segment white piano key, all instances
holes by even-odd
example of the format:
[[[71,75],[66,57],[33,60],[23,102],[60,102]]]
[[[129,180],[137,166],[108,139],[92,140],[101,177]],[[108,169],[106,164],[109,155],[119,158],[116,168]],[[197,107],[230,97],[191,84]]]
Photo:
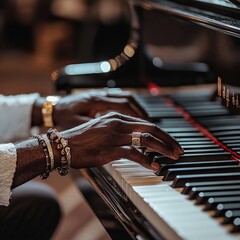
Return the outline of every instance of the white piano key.
[[[239,239],[237,236],[231,235],[214,219],[212,218],[198,206],[194,205],[192,201],[188,200],[186,195],[184,195],[174,189],[170,185],[171,182],[163,182],[161,177],[156,175],[150,170],[145,168],[140,165],[125,159],[121,159],[120,161],[114,162],[105,166],[105,168],[111,175],[138,209],[153,226],[157,231],[167,239],[172,240],[179,239],[200,240],[204,239],[208,240],[224,240]]]

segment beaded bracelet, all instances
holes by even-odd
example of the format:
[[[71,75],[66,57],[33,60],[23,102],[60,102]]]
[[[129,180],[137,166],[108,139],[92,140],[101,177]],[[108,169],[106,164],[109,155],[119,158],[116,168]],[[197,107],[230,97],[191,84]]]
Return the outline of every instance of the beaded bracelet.
[[[51,172],[51,162],[49,153],[46,142],[45,141],[41,135],[33,135],[33,139],[34,138],[38,139],[39,144],[42,146],[44,153],[46,161],[46,171],[42,174],[40,175],[41,179],[45,179],[49,177],[49,173]]]
[[[42,135],[42,137],[46,144],[50,159],[50,164],[51,168],[50,168],[52,172],[54,168],[54,155],[52,147],[50,142],[47,136],[48,135],[43,134],[45,135]]]
[[[57,169],[60,175],[63,176],[68,174],[70,166],[71,160],[71,155],[70,148],[68,145],[68,141],[64,139],[56,129],[49,129],[47,133],[47,135],[49,139],[57,144],[56,146],[59,151],[60,149],[61,157],[61,163],[60,167],[57,167]]]

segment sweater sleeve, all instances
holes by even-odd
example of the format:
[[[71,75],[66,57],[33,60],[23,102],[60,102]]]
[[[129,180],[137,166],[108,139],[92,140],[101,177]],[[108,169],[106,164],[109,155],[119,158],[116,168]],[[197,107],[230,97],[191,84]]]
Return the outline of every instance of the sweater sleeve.
[[[9,143],[7,144],[0,144],[0,205],[4,205],[8,207],[11,195],[11,188],[15,171],[16,171],[16,164],[17,158],[16,149],[14,145],[15,144]]]
[[[30,133],[31,127],[31,122],[32,106],[35,101],[39,96],[39,94],[36,93],[32,94],[25,94],[12,96],[8,96],[0,95],[0,113],[1,111],[0,118],[0,142],[3,143],[11,142],[17,140],[28,137]]]

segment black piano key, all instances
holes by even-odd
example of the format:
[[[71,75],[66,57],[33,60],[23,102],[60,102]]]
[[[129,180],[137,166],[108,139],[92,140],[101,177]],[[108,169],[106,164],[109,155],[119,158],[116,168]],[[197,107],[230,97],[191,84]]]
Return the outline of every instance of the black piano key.
[[[220,148],[219,146],[214,143],[210,143],[212,144],[199,144],[196,146],[195,144],[189,145],[191,144],[188,144],[184,145],[186,144],[181,144],[181,145],[185,150],[192,149],[212,149],[216,148],[216,149]]]
[[[216,208],[214,210],[214,217],[216,217],[223,216],[227,210],[235,210],[240,209],[240,203],[220,203],[222,204],[217,204]]]
[[[235,147],[230,149],[232,149],[232,150],[237,152],[240,151],[240,147]],[[240,146],[240,145],[239,144],[239,146]]]
[[[168,169],[168,170],[164,176],[163,179],[163,181],[169,181],[173,180],[177,175],[183,176],[182,175],[196,174],[200,174],[217,173],[224,173],[229,172],[227,173],[235,172],[239,172],[240,174],[240,166],[238,165],[234,165],[232,166],[216,166],[198,167],[193,167],[176,169],[172,168]]]
[[[225,150],[220,148],[219,146],[219,148],[207,149],[185,149],[184,147],[185,153],[185,154],[200,153],[204,153],[219,152],[225,152]]]
[[[197,195],[196,200],[196,204],[202,204],[206,202],[209,198],[214,197],[222,197],[226,196],[239,197],[240,200],[240,191],[217,191],[215,192],[201,192]]]
[[[224,126],[224,128],[221,124],[221,126],[210,127],[207,129],[211,132],[214,132],[228,130],[239,130],[239,126],[229,125]]]
[[[181,146],[185,147],[184,146],[186,147],[191,146],[195,147],[193,146],[197,147],[199,145],[203,145],[201,146],[208,145],[218,146],[210,140],[209,139],[205,139],[201,141],[179,141],[179,138],[178,141],[181,145]]]
[[[231,124],[233,126],[239,126],[239,118],[240,120],[239,116],[233,115],[230,116],[233,117],[230,121],[229,116],[222,116],[218,118],[220,119],[212,118],[214,117],[210,117],[207,119],[201,119],[201,120],[205,125],[210,127],[223,126],[229,126]]]
[[[205,137],[196,137],[196,138],[189,136],[190,137],[182,138],[178,137],[177,140],[181,143],[187,142],[192,143],[199,141],[199,142],[204,141],[210,142],[212,141]]]
[[[224,216],[223,224],[233,223],[231,222],[233,222],[235,218],[240,218],[240,210],[230,210],[226,211],[226,212]]]
[[[193,161],[198,161],[196,160],[203,161],[218,160],[229,159],[231,158],[231,154],[228,152],[218,152],[210,153],[212,152],[206,153],[202,152],[204,153],[188,153],[181,155],[178,161],[186,161],[188,162],[192,160]]]
[[[222,185],[226,186],[231,185],[236,185],[240,184],[240,180],[229,180],[225,181],[217,180],[219,181],[215,181],[201,182],[203,181],[199,182],[189,182],[185,183],[184,187],[182,191],[183,194],[188,194],[192,187],[209,186],[215,186]]]
[[[222,160],[231,159],[231,154],[227,152],[220,153],[216,152],[217,153],[213,153],[189,154],[185,154],[181,155],[179,159],[176,161],[177,160],[173,160],[161,155],[157,156],[154,156],[154,154],[150,155],[153,157],[153,161],[157,162],[160,164],[164,164],[162,163],[169,164],[170,164],[178,162],[184,162],[203,161],[211,161]]]
[[[167,128],[167,127],[163,129],[166,131],[170,133],[174,132],[177,133],[175,132],[182,133],[187,133],[185,132],[190,133],[192,133],[199,132],[199,130],[193,127],[175,127],[174,126]]]
[[[224,137],[225,136],[229,137],[232,136],[230,137],[234,136],[238,136],[239,138],[240,134],[240,131],[238,130],[234,130],[236,131],[229,131],[215,132],[213,135],[216,137]]]
[[[238,140],[239,142],[240,138],[239,136],[222,136],[218,137],[219,142],[220,141],[233,140]]]
[[[210,197],[205,204],[205,208],[203,209],[207,210],[211,210],[215,208],[216,208],[217,205],[221,203],[240,203],[240,199],[237,195],[237,197],[233,196],[229,196],[225,197]]]
[[[154,120],[155,118],[156,120],[167,117],[170,118],[182,118],[182,114],[181,113],[173,112],[155,111],[157,112],[148,112],[148,116],[152,119]]]
[[[240,146],[240,142],[238,143],[226,144],[224,144],[230,148],[238,148]]]
[[[227,145],[228,144],[240,144],[240,140],[236,139],[234,140],[226,140],[222,141],[222,143]]]
[[[215,117],[220,116],[224,116],[229,115],[227,110],[225,109],[215,109],[217,110],[212,109],[211,110],[202,112],[198,111],[191,111],[190,114],[193,118],[200,118],[213,116]]]
[[[223,180],[240,180],[240,172],[235,172],[233,173],[223,173],[199,174],[192,174],[188,175],[176,176],[172,184],[172,187],[175,188],[182,187],[184,186],[186,182],[195,182],[206,181],[204,182],[212,181],[216,181],[220,179]]]
[[[178,133],[171,132],[171,135],[176,138],[189,138],[189,137],[193,138],[197,138],[202,136],[203,138],[204,136],[204,134],[200,132],[196,132],[189,134],[191,133],[180,133],[176,132]]]
[[[206,192],[223,191],[221,190],[227,191],[231,190],[232,191],[240,191],[240,185],[234,185],[226,186],[220,185],[222,186],[212,186],[196,187],[191,187],[193,188],[189,191],[188,195],[190,199],[194,198],[201,192]]]
[[[165,174],[168,169],[173,168],[175,169],[180,168],[193,167],[216,166],[220,166],[236,165],[240,164],[237,161],[233,160],[223,160],[219,161],[208,161],[190,162],[184,162],[180,163],[178,162],[174,164],[161,164],[161,168],[160,169],[156,174],[161,176]]]

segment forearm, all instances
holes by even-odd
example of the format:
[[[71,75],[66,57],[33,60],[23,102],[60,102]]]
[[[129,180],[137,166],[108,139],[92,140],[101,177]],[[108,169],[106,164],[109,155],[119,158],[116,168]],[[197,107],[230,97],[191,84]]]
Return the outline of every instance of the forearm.
[[[16,169],[13,180],[12,188],[14,188],[36,177],[41,175],[46,172],[46,156],[45,156],[43,147],[39,144],[39,140],[36,138],[31,138],[26,140],[15,143],[17,158]],[[57,150],[56,144],[51,143],[54,159],[54,169],[60,166],[61,162],[60,160],[61,158],[61,154],[59,150],[58,148]]]
[[[46,167],[46,163],[45,158],[43,151],[40,146],[37,139],[29,139],[19,142],[15,143],[15,145],[17,153],[17,162],[16,171],[14,175],[13,181],[12,188],[14,188],[28,181],[41,174],[45,171]]]

